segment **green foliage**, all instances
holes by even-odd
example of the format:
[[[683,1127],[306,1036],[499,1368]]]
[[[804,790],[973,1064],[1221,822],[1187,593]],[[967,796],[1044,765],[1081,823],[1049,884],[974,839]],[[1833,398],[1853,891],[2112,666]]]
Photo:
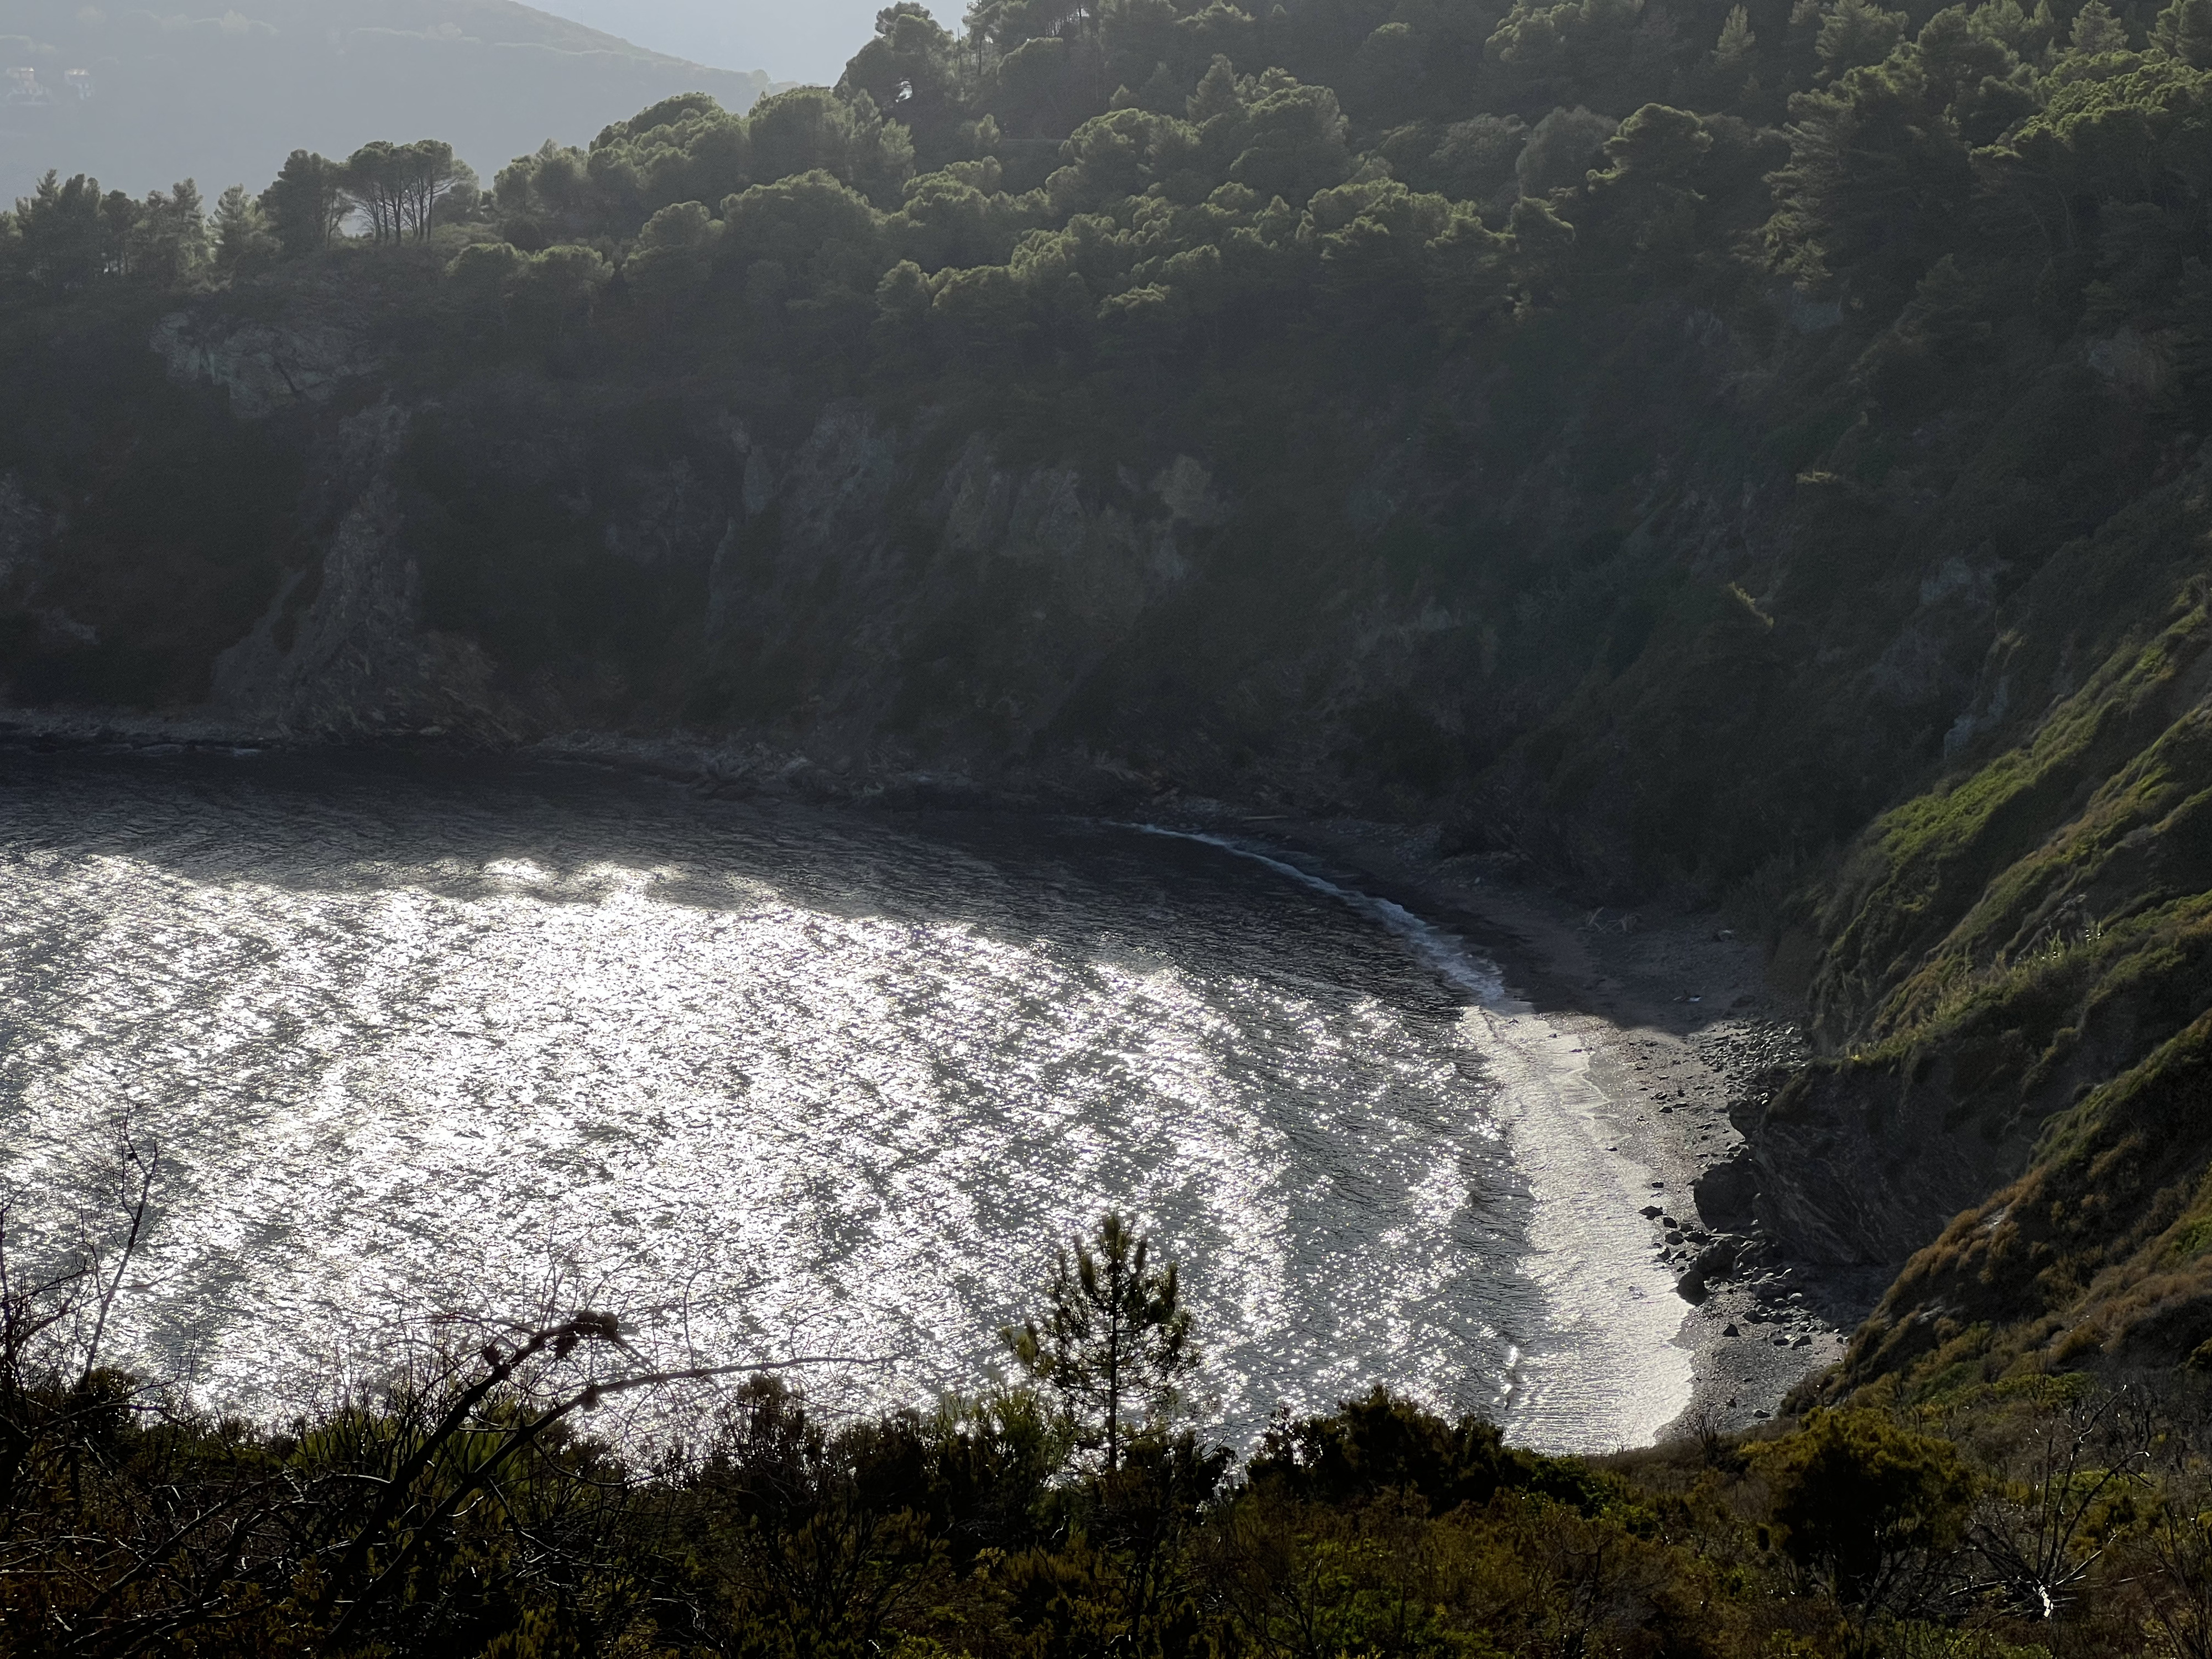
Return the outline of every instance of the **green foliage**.
[[[1714,49],[1714,70],[1723,88],[1740,87],[1744,78],[1754,71],[1757,58],[1758,38],[1751,26],[1748,10],[1740,4],[1729,11]]]
[[[1841,0],[1825,13],[1819,30],[1816,49],[1826,76],[1839,76],[1852,69],[1881,64],[1903,38],[1908,20],[1905,12],[1884,10],[1872,0]]]
[[[1468,1504],[1480,1508],[1505,1491],[1534,1492],[1590,1514],[1606,1507],[1608,1488],[1577,1465],[1508,1448],[1497,1426],[1474,1416],[1450,1422],[1377,1386],[1365,1396],[1343,1403],[1333,1415],[1277,1422],[1250,1461],[1247,1478],[1255,1487],[1273,1487],[1301,1502],[1346,1510],[1396,1498],[1419,1501],[1429,1514],[1443,1516]]]
[[[1633,46],[1644,10],[1642,0],[1557,0],[1550,5],[1517,0],[1487,42],[1486,53],[1507,72],[1506,82],[1516,104],[1565,103],[1569,94],[1597,106],[1625,107],[1663,89],[1649,61]]]
[[[1044,1314],[1003,1332],[1006,1347],[1025,1374],[1060,1399],[1081,1445],[1103,1449],[1105,1471],[1110,1478],[1121,1468],[1122,1446],[1135,1425],[1164,1421],[1177,1403],[1180,1389],[1198,1366],[1189,1312],[1180,1304],[1178,1265],[1151,1266],[1151,1239],[1134,1231],[1120,1215],[1109,1212],[1100,1220],[1092,1240],[1078,1239],[1058,1254]]]
[[[234,185],[223,191],[211,216],[212,262],[218,271],[227,276],[251,276],[265,268],[281,247],[271,229],[264,207],[240,185]]]
[[[1778,1650],[1835,1659],[1871,1650],[2024,1659],[2063,1639],[2075,1653],[2126,1652],[2142,1628],[2190,1630],[2206,1453],[2188,1400],[2114,1414],[2109,1403],[1982,1392],[1951,1412],[1943,1438],[1871,1413],[1817,1417],[1776,1441],[1641,1453],[1602,1473],[1495,1450],[1495,1430],[1442,1425],[1385,1395],[1299,1427],[1312,1444],[1361,1447],[1382,1461],[1302,1486],[1271,1451],[1225,1486],[1226,1454],[1199,1454],[1189,1439],[1139,1436],[1117,1475],[1078,1474],[1025,1398],[831,1423],[774,1379],[740,1383],[702,1420],[689,1451],[645,1470],[544,1419],[558,1398],[541,1384],[478,1393],[485,1375],[457,1365],[434,1399],[402,1391],[301,1421],[280,1436],[161,1414],[112,1371],[67,1388],[22,1377],[0,1391],[0,1419],[37,1449],[0,1489],[13,1551],[0,1590],[0,1653],[44,1655],[39,1632],[97,1633],[106,1652],[628,1654],[914,1652],[998,1659],[1100,1652],[1510,1655],[1597,1650],[1759,1659]],[[2095,1537],[2054,1617],[2021,1617],[1996,1593],[2039,1504]],[[1897,1598],[1901,1563],[1972,1588],[1914,1618],[1832,1597],[1825,1580]],[[1414,1493],[1429,1454],[1481,1441],[1508,1480]],[[1977,1480],[2002,1493],[1971,1542],[1960,1523],[1964,1492]],[[164,1504],[189,1505],[195,1529],[178,1539],[160,1528]],[[1602,1504],[1548,1496],[1547,1484],[1605,1494]],[[331,1588],[385,1582],[375,1600]],[[354,1566],[349,1545],[364,1535],[380,1540]],[[224,1559],[245,1522],[252,1550]],[[1382,1419],[1413,1430],[1392,1445]],[[404,1493],[382,1521],[379,1494]]]
[[[1350,167],[1345,121],[1332,90],[1262,76],[1244,110],[1236,137],[1242,148],[1227,172],[1230,180],[1253,189],[1263,198],[1276,197],[1298,204],[1341,180]]]
[[[113,232],[103,220],[98,181],[78,175],[64,183],[52,170],[40,181],[33,198],[17,201],[9,248],[15,270],[33,283],[64,289],[82,288],[103,275],[109,263]]]
[[[188,286],[202,274],[210,258],[209,232],[204,205],[196,185],[189,179],[138,201],[115,191],[102,195],[97,180],[79,175],[64,181],[50,170],[30,198],[18,200],[5,247],[13,274],[41,289],[64,293],[78,292],[104,282],[122,281],[168,291]]]
[[[1756,1463],[1772,1486],[1772,1516],[1785,1553],[1803,1570],[1816,1576],[1845,1607],[1907,1612],[1922,1604],[1934,1588],[1925,1581],[1929,1562],[1958,1544],[1974,1491],[1972,1477],[1954,1447],[1942,1440],[1903,1430],[1873,1413],[1816,1411],[1797,1433],[1756,1449]]]
[[[297,258],[327,248],[348,210],[338,165],[306,150],[294,150],[276,179],[260,198],[260,206],[285,252]]]
[[[909,130],[882,118],[864,92],[848,99],[820,88],[799,88],[757,105],[749,118],[730,115],[703,95],[672,99],[601,131],[586,151],[548,145],[534,155],[518,159],[497,175],[495,198],[508,239],[525,246],[599,236],[633,237],[659,210],[687,202],[718,204],[749,188],[822,172],[887,207],[896,205],[914,161]]]
[[[2212,7],[2201,0],[2173,0],[2157,17],[2151,30],[2151,43],[2157,51],[2197,70],[2212,67]]]
[[[273,1428],[182,1413],[100,1359],[100,1332],[139,1248],[155,1169],[125,1139],[121,1212],[93,1226],[76,1255],[28,1262],[9,1235],[0,1290],[0,1655],[929,1655],[1055,1659],[1125,1650],[1167,1656],[1688,1654],[1701,1659],[1846,1659],[1872,1652],[2031,1659],[2037,1653],[2134,1654],[2144,1631],[2179,1641],[2201,1630],[2212,1451],[2201,1384],[2154,1391],[2046,1382],[1960,1389],[1940,1413],[1821,1412],[1760,1437],[1706,1435],[1592,1464],[1509,1449],[1497,1426],[1469,1415],[1453,1423],[1380,1387],[1328,1413],[1279,1420],[1247,1463],[1157,1424],[1130,1435],[1114,1468],[1088,1461],[1060,1414],[1025,1389],[866,1416],[817,1414],[779,1365],[705,1378],[647,1370],[611,1315],[583,1310],[417,1349],[383,1382]],[[592,1412],[617,1395],[648,1396],[676,1432],[636,1459],[581,1431]]]
[[[365,221],[373,243],[428,240],[442,205],[450,214],[465,216],[474,209],[477,194],[474,173],[455,158],[451,144],[426,138],[404,146],[380,141],[362,147],[336,173],[337,190],[345,204]]]
[[[1871,286],[1874,303],[1893,307],[1943,251],[1973,191],[1968,153],[1947,120],[1937,90],[1917,59],[1893,65],[1852,70],[1830,89],[1792,99],[1791,159],[1774,177],[1777,212],[1766,233],[1778,269],[1809,286],[1846,282]]]

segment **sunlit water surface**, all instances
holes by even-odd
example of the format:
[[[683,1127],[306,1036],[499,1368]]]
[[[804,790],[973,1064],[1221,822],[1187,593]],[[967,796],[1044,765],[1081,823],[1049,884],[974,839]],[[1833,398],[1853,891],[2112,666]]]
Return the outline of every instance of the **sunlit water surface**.
[[[1516,1136],[1542,1133],[1485,1063],[1498,982],[1488,963],[1398,911],[1229,847],[1124,827],[848,812],[702,799],[674,786],[569,768],[380,757],[10,756],[0,764],[0,1174],[19,1231],[58,1237],[86,1201],[124,1117],[161,1155],[154,1230],[117,1315],[122,1349],[216,1405],[276,1413],[364,1371],[428,1313],[518,1313],[557,1293],[622,1312],[658,1359],[701,1364],[811,1353],[878,1360],[817,1372],[817,1395],[855,1407],[975,1388],[1001,1369],[998,1328],[1029,1308],[1058,1238],[1112,1205],[1134,1212],[1182,1262],[1208,1357],[1199,1404],[1215,1433],[1247,1443],[1279,1405],[1317,1408],[1380,1379],[1443,1405],[1503,1413],[1545,1443],[1605,1446],[1647,1437],[1674,1407],[1640,1384],[1679,1312],[1620,1319],[1666,1286],[1635,1267],[1544,1259],[1544,1200],[1522,1169],[1576,1183],[1576,1152],[1516,1160]],[[1614,1170],[1550,1199],[1553,1218],[1629,1215]]]

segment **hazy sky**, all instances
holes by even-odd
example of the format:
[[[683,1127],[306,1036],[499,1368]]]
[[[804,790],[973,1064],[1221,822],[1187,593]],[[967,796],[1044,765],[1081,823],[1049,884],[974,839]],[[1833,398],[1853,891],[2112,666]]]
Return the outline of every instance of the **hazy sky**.
[[[888,0],[531,0],[538,9],[623,37],[635,44],[715,67],[740,70],[765,70],[775,80],[833,82],[853,52],[871,36],[876,13]],[[963,7],[957,0],[934,0],[933,10],[948,27],[956,26]]]

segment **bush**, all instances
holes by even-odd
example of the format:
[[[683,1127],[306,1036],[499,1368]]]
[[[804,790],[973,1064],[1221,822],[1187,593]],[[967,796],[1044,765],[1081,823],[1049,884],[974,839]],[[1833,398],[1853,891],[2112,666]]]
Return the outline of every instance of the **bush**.
[[[1797,1433],[1756,1449],[1753,1464],[1771,1485],[1771,1516],[1785,1554],[1849,1607],[1908,1612],[1929,1598],[1942,1559],[1960,1543],[1975,1482],[1955,1448],[1946,1442],[1900,1429],[1879,1414],[1866,1411],[1816,1411]]]

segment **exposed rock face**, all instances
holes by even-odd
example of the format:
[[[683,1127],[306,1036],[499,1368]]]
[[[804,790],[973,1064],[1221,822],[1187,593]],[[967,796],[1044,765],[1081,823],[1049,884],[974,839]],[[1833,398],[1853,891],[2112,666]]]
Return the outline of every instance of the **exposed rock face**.
[[[214,693],[228,717],[331,734],[441,726],[486,734],[695,730],[865,770],[963,772],[981,781],[1121,780],[1325,811],[1413,811],[1480,820],[1487,845],[1540,837],[1586,871],[1621,867],[1638,781],[1593,794],[1585,778],[1496,773],[1476,802],[1467,787],[1583,677],[1590,629],[1569,604],[1504,603],[1521,544],[1607,546],[1575,482],[1575,431],[1507,474],[1486,475],[1479,389],[1468,385],[1463,447],[1411,441],[1396,411],[1353,416],[1297,459],[1243,459],[1233,480],[1212,458],[1166,446],[1106,464],[1087,437],[1018,462],[942,411],[894,422],[855,403],[800,410],[790,395],[525,373],[460,374],[408,407],[437,428],[404,449],[395,437],[365,474],[344,459],[380,361],[373,293],[298,293],[276,325],[239,317],[227,299],[163,319],[154,343],[172,378],[224,388],[235,416],[301,438],[310,479],[299,538],[250,635],[222,655]],[[1659,468],[1603,514],[1637,526],[1605,559],[1664,565],[1692,545],[1700,580],[1723,580],[1778,509],[1741,480]],[[1658,340],[1691,380],[1719,377],[1741,352],[1664,324]],[[1632,607],[1607,649],[1609,675],[1633,665],[1660,618]],[[1664,773],[1665,754],[1631,738],[1638,767]],[[1653,708],[1624,678],[1613,695],[1630,708]],[[1679,409],[1651,405],[1661,425],[1683,424]]]
[[[915,435],[887,431],[857,407],[832,406],[794,452],[778,453],[738,433],[743,481],[713,563],[708,605],[710,652],[716,671],[744,678],[769,675],[805,686],[814,738],[854,754],[891,732],[973,717],[993,733],[994,746],[1017,756],[1054,719],[1102,656],[1127,638],[1151,603],[1183,581],[1189,568],[1178,544],[1195,526],[1156,492],[1089,486],[1070,468],[1002,468],[981,438],[972,438],[938,476],[916,465]],[[989,638],[991,695],[962,709],[957,680],[981,681],[964,660],[979,630]],[[1188,500],[1225,517],[1226,502],[1187,486],[1205,470],[1185,457],[1176,477]],[[930,689],[918,709],[916,687]]]
[[[282,327],[207,313],[177,312],[160,320],[150,343],[176,380],[205,381],[228,392],[233,413],[245,420],[263,420],[282,409],[323,404],[347,381],[374,373],[385,361],[362,331],[341,315],[289,317]]]
[[[562,433],[487,445],[484,471],[560,505],[611,556],[682,591],[695,569],[704,592],[696,674],[800,705],[806,747],[850,764],[915,728],[918,684],[939,725],[969,723],[969,758],[1020,751],[1062,708],[1100,658],[1128,638],[1152,602],[1188,578],[1183,540],[1231,518],[1235,507],[1194,458],[1176,457],[1149,489],[1129,478],[1097,489],[1066,467],[1002,468],[979,437],[933,473],[916,463],[925,434],[887,428],[855,405],[831,405],[798,446],[779,451],[726,419],[721,462],[682,456],[624,473],[615,499],[597,500]],[[589,676],[524,679],[501,668],[482,646],[426,623],[421,499],[410,493],[402,459],[411,413],[390,401],[337,422],[314,468],[319,556],[289,577],[251,634],[217,660],[211,703],[222,716],[302,734],[343,736],[434,727],[495,738],[598,723],[606,716]],[[965,708],[939,706],[979,625],[989,637],[991,696]],[[929,751],[960,759],[961,743],[940,730]]]
[[[1747,1158],[1739,1158],[1714,1166],[1698,1177],[1692,1188],[1698,1214],[1711,1227],[1736,1230],[1749,1226],[1756,1220],[1759,1177],[1758,1167]]]
[[[348,735],[444,725],[495,733],[502,728],[490,690],[491,666],[481,650],[466,642],[429,635],[422,627],[421,572],[405,544],[404,517],[390,471],[409,424],[406,412],[387,402],[340,422],[331,482],[351,493],[317,566],[293,574],[250,635],[216,660],[211,702],[219,714],[301,732]]]
[[[1747,1102],[1731,1114],[1746,1139],[1758,1220],[1791,1256],[1832,1265],[1900,1265],[1942,1233],[1953,1218],[2018,1176],[2029,1164],[2033,1135],[2019,1128],[1993,1139],[1972,1121],[1961,1123],[1948,1093],[1934,1088],[1915,1089],[1902,1073],[1847,1075],[1837,1067],[1819,1067],[1800,1073],[1769,1103]]]
[[[690,729],[860,768],[1075,779],[1097,773],[1227,798],[1251,794],[1310,810],[1411,811],[1499,824],[1506,808],[1585,867],[1620,864],[1630,788],[1498,774],[1480,802],[1437,803],[1467,787],[1583,677],[1591,627],[1567,602],[1507,605],[1523,545],[1575,544],[1613,564],[1667,563],[1693,542],[1701,580],[1723,580],[1776,507],[1740,479],[1657,467],[1600,515],[1637,529],[1595,535],[1576,471],[1579,427],[1494,477],[1485,473],[1483,388],[1457,386],[1462,427],[1413,441],[1399,410],[1346,411],[1340,429],[1301,436],[1299,455],[1243,456],[1233,475],[1208,456],[1073,434],[1060,452],[1022,456],[937,410],[895,422],[858,404],[805,404],[787,388],[683,386],[610,362],[574,377],[514,368],[410,380],[409,410],[436,428],[352,477],[358,408],[409,343],[376,334],[377,294],[332,283],[295,292],[276,321],[240,318],[230,296],[162,319],[153,343],[172,378],[224,389],[234,416],[300,441],[310,483],[257,624],[222,657],[214,690],[229,716],[331,733],[452,724],[489,733]],[[1675,320],[1658,323],[1653,349],[1681,359],[1668,384],[1723,380],[1742,350]],[[1607,648],[1609,675],[1632,665],[1661,618],[1632,606]],[[1664,450],[1688,419],[1674,404],[1652,404],[1650,445]],[[1667,761],[1632,741],[1647,771]],[[1625,678],[1616,698],[1648,706]]]
[[[2112,335],[2088,341],[2083,355],[2089,368],[2100,376],[2148,401],[2167,392],[2175,378],[2172,334],[2147,337],[2133,328],[2124,328]]]
[[[52,532],[52,519],[31,498],[15,471],[0,473],[0,585],[5,585],[34,559]]]

